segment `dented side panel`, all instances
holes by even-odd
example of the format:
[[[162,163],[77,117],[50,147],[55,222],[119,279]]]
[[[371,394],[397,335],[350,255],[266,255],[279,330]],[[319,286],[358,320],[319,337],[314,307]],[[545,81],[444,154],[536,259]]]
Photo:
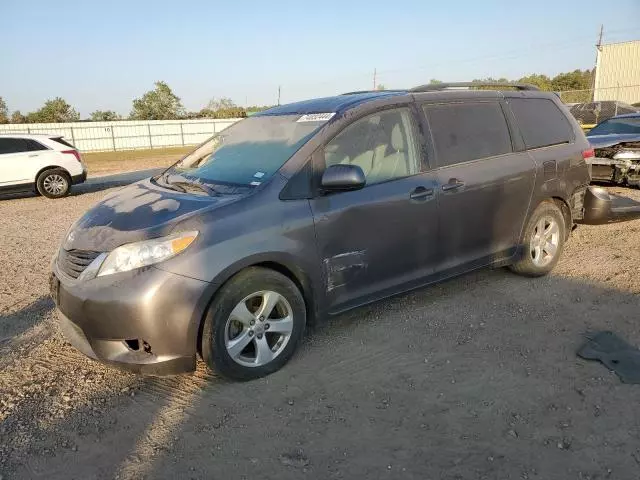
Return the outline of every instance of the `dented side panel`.
[[[411,191],[420,186],[435,189],[435,177],[430,174],[423,174],[375,185],[356,191],[336,193],[311,199],[319,255],[322,259],[323,270],[328,312],[336,312],[384,297],[401,290],[413,281],[426,277],[432,273],[437,253],[438,217],[436,198],[423,202],[412,202],[409,196]]]
[[[358,250],[360,251],[346,252],[324,259],[323,263],[326,279],[326,287],[328,292],[340,287],[344,287],[356,280],[359,275],[364,275],[367,267],[365,250]]]

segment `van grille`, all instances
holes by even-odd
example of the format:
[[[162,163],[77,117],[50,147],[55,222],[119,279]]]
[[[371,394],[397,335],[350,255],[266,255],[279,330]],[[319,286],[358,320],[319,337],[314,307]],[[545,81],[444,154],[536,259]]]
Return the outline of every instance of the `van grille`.
[[[79,277],[80,275],[94,259],[100,255],[100,252],[79,250],[68,250],[61,249],[59,252],[57,262],[61,271],[70,277],[75,279]]]

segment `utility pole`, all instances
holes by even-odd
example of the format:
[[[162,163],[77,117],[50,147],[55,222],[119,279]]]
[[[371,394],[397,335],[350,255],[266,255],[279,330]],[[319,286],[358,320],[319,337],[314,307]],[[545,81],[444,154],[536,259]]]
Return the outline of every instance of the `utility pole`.
[[[278,89],[278,98],[277,103],[278,107],[280,105],[281,93],[281,87],[279,84]]]
[[[599,35],[599,39],[598,42],[597,47],[600,47],[602,45],[603,29],[603,24],[601,24]]]
[[[596,58],[595,65],[593,70],[592,79],[592,86],[591,101],[595,101],[595,93],[596,79],[598,59],[602,43],[603,31],[603,23],[601,25],[599,33],[598,42],[596,45]]]
[[[374,68],[373,77],[373,90],[376,90],[376,80],[377,72],[376,68]]]

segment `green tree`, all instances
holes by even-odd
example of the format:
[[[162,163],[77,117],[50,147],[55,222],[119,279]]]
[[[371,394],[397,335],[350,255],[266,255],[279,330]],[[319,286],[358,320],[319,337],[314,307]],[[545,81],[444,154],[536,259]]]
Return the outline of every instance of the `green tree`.
[[[539,74],[532,74],[521,78],[516,82],[521,83],[530,84],[537,87],[541,90],[548,91],[552,91],[552,84],[551,80],[548,76]]]
[[[120,120],[121,116],[115,112],[110,110],[104,111],[96,110],[90,114],[90,121],[113,121]]]
[[[384,84],[378,84],[376,88],[376,90],[381,91],[387,90],[386,89],[386,88]]]
[[[13,124],[20,124],[27,123],[27,118],[18,110],[17,110],[12,113],[10,121]]]
[[[591,99],[591,92],[593,72],[589,70],[575,70],[571,72],[560,73],[551,80],[551,90],[558,92],[566,92],[562,94],[562,100],[567,103],[589,102]]]
[[[147,92],[140,98],[133,100],[133,108],[130,115],[130,119],[149,120],[155,120],[174,119],[182,117],[185,112],[179,97],[178,98],[164,81],[159,81],[154,84],[155,88]]]
[[[582,70],[575,70],[571,72],[560,73],[551,80],[552,89],[556,91],[581,90],[590,89],[591,85],[592,74],[590,70],[580,71]]]
[[[219,99],[213,98],[208,102],[206,109],[214,112],[219,110],[235,108],[236,104],[229,98],[223,97]]]
[[[253,105],[255,106],[250,106],[245,108],[246,112],[258,112],[266,110],[271,108],[274,106],[259,106]]]
[[[198,113],[200,117],[221,119],[222,118],[242,118],[247,116],[246,110],[242,107],[236,105],[230,98],[222,98],[218,99],[214,98],[208,102],[207,106]]]
[[[8,123],[9,121],[9,117],[8,108],[6,104],[6,103],[2,97],[0,97],[0,124]]]
[[[62,98],[56,97],[55,99],[46,101],[43,107],[35,112],[32,112],[27,115],[27,121],[30,123],[57,123],[78,121],[80,117],[78,112]]]
[[[196,116],[196,118],[212,118],[216,119],[231,118],[243,118],[247,116],[247,113],[244,108],[236,106],[234,107],[226,108],[222,108],[215,111],[207,108],[201,110]]]
[[[444,83],[440,80],[435,79],[431,78],[428,84],[431,85],[435,85]]]
[[[511,83],[509,80],[503,77],[496,79],[492,77],[486,77],[488,78],[480,79],[474,79],[473,78],[472,83],[498,83],[502,84]],[[471,87],[471,89],[484,90],[492,90],[495,88],[491,86],[480,86],[478,87]]]

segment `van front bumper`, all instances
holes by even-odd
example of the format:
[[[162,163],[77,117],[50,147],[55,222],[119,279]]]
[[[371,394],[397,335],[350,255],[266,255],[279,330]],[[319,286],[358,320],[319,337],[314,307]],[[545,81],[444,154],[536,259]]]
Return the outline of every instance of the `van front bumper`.
[[[65,337],[72,345],[87,356],[105,363],[139,373],[160,375],[187,372],[195,369],[199,325],[204,313],[204,299],[208,283],[163,271],[152,267],[81,281],[72,279],[60,272],[54,260],[50,285],[51,293],[58,309],[59,323]]]
[[[583,217],[575,222],[591,225],[596,225],[640,219],[640,203],[631,200],[628,205],[615,205],[616,198],[611,196],[605,189],[600,187],[590,186],[585,193],[583,203]]]

